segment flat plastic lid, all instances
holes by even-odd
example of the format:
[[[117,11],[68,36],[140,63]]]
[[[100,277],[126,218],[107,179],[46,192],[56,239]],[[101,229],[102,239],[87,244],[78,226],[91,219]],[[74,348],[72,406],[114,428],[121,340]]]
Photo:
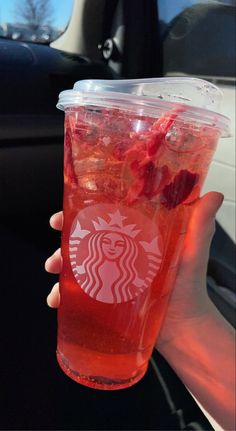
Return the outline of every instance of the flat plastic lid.
[[[229,136],[230,119],[218,113],[223,98],[223,94],[219,88],[209,82],[196,78],[180,77],[172,78],[156,78],[142,79],[120,80],[82,80],[75,83],[73,89],[64,91],[59,94],[58,108],[64,110],[77,106],[84,106],[89,105],[107,108],[117,108],[130,111],[137,112],[143,115],[148,115],[156,117],[181,105],[183,109],[179,116],[182,120],[190,122],[195,121],[220,129],[223,136]]]

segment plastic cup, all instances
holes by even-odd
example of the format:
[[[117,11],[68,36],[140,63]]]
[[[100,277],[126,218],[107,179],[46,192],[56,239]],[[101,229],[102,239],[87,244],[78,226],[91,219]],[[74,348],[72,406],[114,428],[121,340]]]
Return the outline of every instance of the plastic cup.
[[[202,80],[181,78],[161,79],[106,81],[81,81],[76,83],[73,89],[61,93],[57,107],[65,111],[64,204],[64,223],[62,235],[62,247],[63,267],[60,277],[60,290],[61,300],[58,312],[58,335],[57,358],[62,370],[75,381],[93,388],[111,390],[129,387],[141,379],[144,375],[166,312],[169,298],[173,287],[188,221],[195,202],[198,198],[219,138],[228,134],[229,120],[211,109],[218,109],[222,95],[218,88]]]

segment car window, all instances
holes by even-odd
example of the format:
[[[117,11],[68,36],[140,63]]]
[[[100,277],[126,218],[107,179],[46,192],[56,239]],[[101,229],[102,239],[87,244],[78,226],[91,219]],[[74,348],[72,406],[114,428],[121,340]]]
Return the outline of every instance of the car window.
[[[224,194],[224,203],[218,213],[217,220],[230,238],[235,242],[235,129],[235,96],[235,70],[236,66],[235,31],[236,24],[235,19],[236,0],[180,0],[176,1],[162,0],[157,0],[163,58],[163,76],[192,76],[204,79],[217,85],[222,90],[223,98],[219,111],[231,119],[231,136],[225,140],[221,139],[218,145],[206,179],[203,191],[218,190]]]
[[[163,43],[163,71],[165,75],[181,75],[186,74],[200,77],[211,78],[218,78],[223,83],[232,82],[235,75],[236,54],[235,47],[235,0],[228,1],[204,0],[178,0],[178,2],[174,2],[166,0],[158,0],[158,7],[159,18],[161,25],[161,35]]]
[[[74,0],[65,0],[61,1],[53,0],[0,0],[0,37],[5,38],[22,41],[48,44],[59,37],[65,30],[69,22],[71,16]]]

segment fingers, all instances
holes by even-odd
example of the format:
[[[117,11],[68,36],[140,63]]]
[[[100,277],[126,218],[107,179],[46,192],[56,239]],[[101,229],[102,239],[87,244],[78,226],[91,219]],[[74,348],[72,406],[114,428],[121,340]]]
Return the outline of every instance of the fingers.
[[[60,303],[59,283],[56,283],[53,287],[50,293],[47,298],[47,303],[49,307],[54,308],[58,308]]]
[[[49,220],[50,225],[53,229],[61,231],[63,226],[63,212],[61,211],[51,216],[50,221]]]
[[[45,269],[46,271],[51,273],[56,274],[60,273],[62,269],[62,262],[61,249],[59,248],[55,253],[46,260],[45,265]]]
[[[62,263],[61,250],[60,247],[53,255],[49,257],[45,263],[45,268],[48,272],[56,274],[61,272],[62,267]],[[55,308],[59,307],[60,301],[59,287],[59,283],[56,283],[53,287],[50,293],[47,298],[47,303],[51,308]]]
[[[45,267],[46,271],[50,272],[53,274],[58,274],[61,272],[62,268],[62,264],[61,249],[57,249],[54,254],[47,259],[45,263]],[[55,308],[59,307],[60,302],[59,283],[56,283],[53,287],[47,298],[47,302],[49,306],[50,307]],[[51,227],[56,230],[62,230],[63,222],[63,213],[64,212],[60,211],[57,213],[52,215],[49,222]]]
[[[61,249],[59,248],[54,254],[47,259],[45,263],[45,267],[46,271],[52,273],[57,274],[61,272],[62,268],[62,262]],[[49,307],[54,308],[58,308],[60,303],[59,283],[56,283],[53,287],[50,293],[47,298],[47,303]],[[50,225],[53,229],[61,231],[63,226],[63,212],[61,211],[51,216],[50,221],[49,220]]]
[[[186,235],[184,249],[182,263],[185,267],[184,270],[188,272],[189,270],[196,273],[198,271],[206,272],[209,255],[209,251],[211,243],[215,230],[215,217],[218,210],[222,204],[224,198],[222,194],[215,192],[209,192],[199,200],[195,207],[189,224],[187,233]]]
[[[50,257],[49,257],[45,263],[45,268],[48,272],[56,274],[61,272],[62,266],[62,264],[61,249],[59,249]],[[59,283],[56,283],[53,287],[50,293],[47,298],[47,303],[51,308],[55,308],[59,307],[60,301],[59,287]]]

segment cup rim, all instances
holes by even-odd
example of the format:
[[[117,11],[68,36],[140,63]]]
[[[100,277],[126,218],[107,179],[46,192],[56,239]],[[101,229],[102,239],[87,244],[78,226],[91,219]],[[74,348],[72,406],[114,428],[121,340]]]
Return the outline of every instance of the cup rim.
[[[194,105],[179,102],[160,99],[156,97],[149,97],[136,94],[129,94],[124,92],[112,91],[101,91],[93,89],[91,91],[83,90],[82,84],[93,82],[111,83],[111,90],[114,89],[113,80],[109,81],[95,80],[85,80],[78,83],[82,83],[81,90],[75,89],[80,87],[76,82],[73,89],[62,91],[59,95],[59,99],[57,104],[57,108],[64,111],[72,110],[77,107],[88,106],[109,109],[119,109],[124,111],[136,113],[143,116],[159,117],[167,112],[171,115],[171,110],[176,117],[176,110],[178,110],[178,117],[176,121],[183,121],[187,123],[196,122],[209,127],[219,129],[221,137],[230,137],[230,119],[222,114],[206,108],[193,106]],[[115,84],[124,82],[129,83],[136,81],[143,82],[152,81],[150,79],[146,80],[117,80]],[[195,79],[195,81],[205,82],[206,81]],[[159,77],[157,80],[163,79]]]

